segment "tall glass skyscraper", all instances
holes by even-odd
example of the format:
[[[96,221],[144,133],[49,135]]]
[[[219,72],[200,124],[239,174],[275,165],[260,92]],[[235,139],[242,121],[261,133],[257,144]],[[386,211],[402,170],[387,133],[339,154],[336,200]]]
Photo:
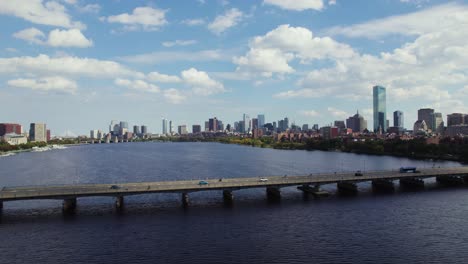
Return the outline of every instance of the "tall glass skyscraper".
[[[386,88],[378,85],[373,87],[373,110],[374,128],[374,132],[378,132],[380,128],[384,133],[387,129],[386,106]]]

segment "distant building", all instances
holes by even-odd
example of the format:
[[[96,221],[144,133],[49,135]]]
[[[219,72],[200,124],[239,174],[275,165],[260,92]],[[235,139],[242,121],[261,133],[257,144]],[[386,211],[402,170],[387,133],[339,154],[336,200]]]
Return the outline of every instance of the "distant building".
[[[359,112],[357,112],[354,116],[350,117],[346,120],[346,127],[352,129],[353,132],[362,132],[367,129],[367,122],[364,118],[364,117],[359,114]]]
[[[318,131],[319,129],[319,125],[318,124],[314,124],[312,128],[314,131]]]
[[[217,120],[217,131],[224,131],[224,125],[222,121],[221,120]]]
[[[259,128],[259,120],[256,118],[252,118],[251,123],[252,121],[252,130]]]
[[[255,128],[254,130],[253,128],[252,134],[253,138],[259,138],[263,136],[263,130],[259,128]]]
[[[218,121],[216,117],[212,118],[210,118],[209,121],[209,131],[211,131],[216,132],[218,129]]]
[[[273,122],[272,124],[273,128],[273,132],[274,130],[276,132],[278,128],[277,123],[278,122]]]
[[[245,133],[249,133],[251,130],[251,123],[250,116],[247,114],[243,114],[244,130],[241,132]]]
[[[98,139],[98,130],[90,130],[90,139]]]
[[[112,120],[110,125],[109,128],[109,133],[116,134],[118,134],[120,130],[120,126],[118,121],[116,120]]]
[[[460,125],[456,125],[448,126],[445,132],[445,136],[453,137],[456,136],[464,136],[468,135],[468,125],[466,124],[462,124]]]
[[[443,134],[444,132],[444,122],[442,117],[442,113],[436,112],[431,116],[431,117],[433,132],[437,133],[438,134]]]
[[[147,126],[143,125],[141,127],[141,134],[145,135],[148,134]]]
[[[345,130],[346,127],[345,122],[346,121],[334,121],[334,126],[337,127],[340,133]]]
[[[402,111],[401,111],[398,110],[393,113],[393,125],[394,127],[398,127],[403,128],[404,126],[404,115]]]
[[[168,130],[169,128],[169,134],[172,135],[174,131],[173,123],[171,119],[169,122]]]
[[[374,132],[376,132],[380,130],[382,131],[386,131],[387,130],[386,123],[387,118],[386,117],[386,88],[378,85],[373,87],[373,110],[374,128]]]
[[[427,108],[423,108],[418,110],[418,120],[424,120],[426,125],[427,125],[427,130],[431,130],[432,132],[433,128],[432,126],[433,124],[433,120],[434,109]]]
[[[338,137],[339,134],[338,127],[324,126],[326,127],[321,127],[320,130],[321,136],[326,140],[332,139]]]
[[[178,134],[180,135],[184,135],[188,134],[186,125],[181,125],[179,126],[178,127]]]
[[[423,133],[426,133],[428,129],[427,125],[425,121],[426,120],[417,120],[414,124],[413,130],[413,134],[415,135]]]
[[[204,127],[205,129],[204,130],[205,132],[209,131],[209,121],[205,121],[205,126]]]
[[[1,136],[0,139],[2,139],[9,144],[12,145],[26,144],[28,140],[27,141],[27,137],[21,134],[12,133],[8,133]]]
[[[309,128],[308,124],[303,124],[302,126],[302,130],[305,131],[309,130]]]
[[[4,135],[13,133],[19,135],[23,133],[22,129],[23,130],[21,125],[20,124],[4,123],[0,123],[0,137],[4,136]]]
[[[140,132],[140,127],[136,125],[134,125],[133,128],[133,134],[138,135],[142,134]]]
[[[465,124],[465,119],[466,115],[461,113],[454,113],[447,115],[447,124],[448,128],[450,126],[461,125]]]
[[[258,120],[258,128],[263,128],[263,127],[265,124],[265,115],[263,114],[258,114],[257,118]]]
[[[30,136],[30,140],[34,142],[47,142],[47,133],[46,124],[36,123],[31,123],[30,126],[30,130],[29,134]]]
[[[162,120],[162,133],[163,135],[167,135],[168,133],[168,120],[164,118]]]
[[[194,134],[201,133],[201,126],[199,125],[192,125],[192,133]]]

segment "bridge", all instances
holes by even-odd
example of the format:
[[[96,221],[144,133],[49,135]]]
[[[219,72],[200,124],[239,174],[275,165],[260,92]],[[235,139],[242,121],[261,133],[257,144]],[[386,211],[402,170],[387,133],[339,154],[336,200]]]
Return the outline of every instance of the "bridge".
[[[58,199],[63,200],[63,211],[73,211],[76,207],[78,197],[105,196],[115,197],[115,204],[117,208],[122,208],[124,204],[124,197],[130,195],[136,195],[152,193],[180,193],[182,197],[182,205],[187,206],[189,202],[188,194],[192,192],[222,190],[224,202],[233,202],[233,191],[248,188],[265,188],[268,198],[275,199],[280,199],[280,187],[297,186],[299,190],[317,196],[326,195],[326,192],[321,191],[320,186],[328,184],[336,184],[339,192],[357,193],[357,182],[372,182],[373,189],[382,190],[394,190],[394,181],[399,181],[400,185],[415,188],[424,188],[424,178],[436,178],[437,182],[444,184],[463,184],[468,183],[468,167],[456,167],[452,168],[427,168],[408,173],[402,173],[398,170],[386,171],[371,171],[338,173],[338,172],[291,176],[286,175],[280,176],[214,179],[202,180],[192,180],[107,184],[81,184],[50,186],[3,187],[0,191],[0,211],[3,207],[3,203],[8,201],[43,199]]]

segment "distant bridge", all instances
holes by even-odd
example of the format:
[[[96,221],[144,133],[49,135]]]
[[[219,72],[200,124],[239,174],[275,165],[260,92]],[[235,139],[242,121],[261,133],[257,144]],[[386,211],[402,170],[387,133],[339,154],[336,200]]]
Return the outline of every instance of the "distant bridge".
[[[124,196],[152,193],[181,193],[183,206],[188,206],[188,193],[193,192],[216,190],[223,191],[224,202],[232,202],[233,198],[232,191],[249,188],[266,188],[266,192],[269,198],[276,199],[280,198],[280,187],[296,186],[304,192],[319,196],[327,194],[319,189],[321,185],[330,184],[336,184],[339,192],[357,193],[357,183],[371,181],[374,189],[394,190],[394,181],[399,180],[401,185],[418,188],[424,187],[423,179],[435,177],[438,182],[448,184],[459,184],[468,183],[468,167],[455,167],[453,168],[425,168],[413,173],[401,173],[397,170],[389,171],[371,171],[339,173],[335,172],[329,173],[312,174],[300,176],[280,176],[237,178],[229,178],[202,180],[191,180],[110,184],[80,184],[52,186],[3,187],[0,191],[0,209],[3,208],[3,203],[8,201],[42,199],[58,199],[63,200],[63,211],[72,211],[76,208],[77,198],[95,196],[110,196],[116,198],[116,208],[122,208],[124,203]]]

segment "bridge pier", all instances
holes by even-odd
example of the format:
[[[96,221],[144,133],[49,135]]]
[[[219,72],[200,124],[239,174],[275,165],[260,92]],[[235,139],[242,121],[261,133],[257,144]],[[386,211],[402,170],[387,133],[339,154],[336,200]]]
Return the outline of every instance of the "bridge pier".
[[[315,197],[318,198],[322,197],[326,197],[330,195],[329,193],[320,189],[320,185],[318,184],[317,184],[313,187],[307,184],[303,184],[305,185],[299,186],[296,188],[300,190],[306,195],[311,194]]]
[[[372,180],[372,187],[374,191],[384,191],[388,192],[390,191],[394,191],[394,184],[392,180],[384,179],[375,179],[377,180]]]
[[[281,196],[281,193],[279,188],[277,187],[267,187],[266,190],[268,200],[280,200]]]
[[[234,198],[233,194],[231,190],[223,190],[223,199],[226,204],[230,204],[232,203]]]
[[[424,188],[424,180],[417,178],[403,178],[399,180],[401,186],[409,188]]]
[[[115,207],[118,209],[123,209],[124,205],[124,197],[122,196],[117,196],[115,199]]]
[[[0,200],[0,212],[3,208],[3,202],[4,201]]]
[[[73,212],[76,208],[77,200],[78,199],[74,198],[63,199],[63,204],[62,208],[64,212]]]
[[[356,194],[358,193],[357,184],[353,182],[338,182],[337,185],[338,191],[343,194]]]
[[[455,186],[456,185],[461,185],[464,183],[464,179],[462,177],[456,176],[437,176],[436,179],[437,183],[445,185]]]
[[[182,193],[182,203],[183,207],[188,207],[189,203],[189,200],[188,193]]]

